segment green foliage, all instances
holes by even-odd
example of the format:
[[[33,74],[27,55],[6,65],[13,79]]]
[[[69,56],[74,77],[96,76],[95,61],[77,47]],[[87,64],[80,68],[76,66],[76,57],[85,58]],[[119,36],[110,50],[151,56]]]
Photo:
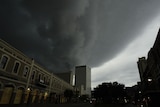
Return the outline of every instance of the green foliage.
[[[73,91],[68,89],[67,88],[64,92],[64,96],[67,98],[71,99],[73,96]]]
[[[94,89],[93,95],[98,101],[102,102],[113,103],[113,102],[115,103],[120,102],[120,100],[124,98],[126,94],[125,95],[124,86],[123,84],[119,84],[118,82],[114,82],[112,83],[103,83]]]

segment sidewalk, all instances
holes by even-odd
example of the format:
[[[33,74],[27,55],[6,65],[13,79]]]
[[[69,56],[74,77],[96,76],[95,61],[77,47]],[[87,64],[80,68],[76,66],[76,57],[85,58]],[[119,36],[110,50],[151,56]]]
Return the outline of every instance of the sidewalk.
[[[138,107],[136,105],[130,104],[100,104],[98,105],[93,106],[95,107]]]
[[[87,103],[69,103],[59,104],[47,103],[44,103],[40,104],[30,104],[26,105],[28,104],[23,105],[25,104],[21,105],[23,104],[17,105],[7,105],[9,104],[4,105],[0,105],[0,107],[94,107],[94,105]]]

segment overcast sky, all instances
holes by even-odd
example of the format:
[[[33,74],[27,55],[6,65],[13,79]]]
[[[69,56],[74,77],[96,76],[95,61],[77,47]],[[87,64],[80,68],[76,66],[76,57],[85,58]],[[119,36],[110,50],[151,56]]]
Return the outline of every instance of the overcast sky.
[[[133,86],[139,79],[137,64],[138,58],[143,56],[147,56],[148,51],[152,47],[159,29],[160,21],[160,0],[0,0],[0,38],[6,41],[13,46],[21,51],[28,56],[35,59],[35,61],[39,63],[51,72],[66,72],[74,69],[75,66],[80,65],[89,65],[92,69],[92,88],[103,82],[109,82],[116,81],[123,83],[127,86]]]

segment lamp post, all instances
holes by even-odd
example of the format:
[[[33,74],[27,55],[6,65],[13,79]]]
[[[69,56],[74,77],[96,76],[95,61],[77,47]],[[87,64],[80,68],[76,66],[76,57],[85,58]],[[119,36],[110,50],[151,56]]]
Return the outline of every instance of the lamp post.
[[[32,102],[29,100],[31,100],[30,96],[31,98],[30,94],[31,96],[31,87],[29,87],[30,83],[30,80],[31,76],[34,63],[34,60],[32,58],[31,66],[28,76],[27,82],[26,85],[26,89],[24,103],[30,104],[28,103]]]
[[[148,82],[152,82],[152,79],[150,78],[147,79]]]
[[[34,63],[34,59],[32,59],[31,66],[28,77],[26,85],[26,89],[30,88],[29,87],[29,85],[31,77],[33,67]]]

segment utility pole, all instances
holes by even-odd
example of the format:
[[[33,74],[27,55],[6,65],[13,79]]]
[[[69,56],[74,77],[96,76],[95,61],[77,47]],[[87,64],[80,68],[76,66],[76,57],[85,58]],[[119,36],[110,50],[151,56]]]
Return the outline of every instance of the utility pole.
[[[51,93],[52,83],[53,73],[51,73],[51,75],[49,87],[49,95]]]
[[[29,87],[28,88],[30,81],[32,73],[32,71],[34,64],[34,59],[32,59],[31,66],[29,73],[27,82],[26,87],[26,91]]]

